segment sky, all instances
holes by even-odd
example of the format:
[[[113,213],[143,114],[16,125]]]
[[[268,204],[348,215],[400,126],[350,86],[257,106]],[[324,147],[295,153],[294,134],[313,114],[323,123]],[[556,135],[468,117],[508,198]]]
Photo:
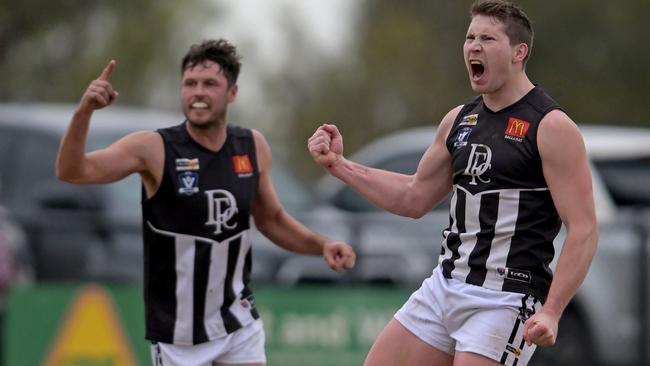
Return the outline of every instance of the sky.
[[[359,9],[360,1],[340,0],[214,0],[217,6],[227,12],[226,16],[219,17],[219,21],[206,25],[202,33],[205,38],[223,37],[234,43],[243,57],[243,66],[239,81],[239,89],[238,102],[231,107],[236,114],[247,116],[259,116],[264,114],[263,110],[267,100],[260,83],[263,78],[285,66],[293,44],[286,28],[287,17],[291,17],[302,34],[310,39],[310,45],[315,51],[331,57],[341,55],[354,41],[351,35]],[[261,120],[254,123],[263,123]]]

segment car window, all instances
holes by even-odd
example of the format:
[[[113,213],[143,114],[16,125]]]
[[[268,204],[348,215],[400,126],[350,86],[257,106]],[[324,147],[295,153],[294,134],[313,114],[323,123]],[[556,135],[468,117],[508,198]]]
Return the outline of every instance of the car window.
[[[424,151],[413,153],[406,153],[390,157],[377,163],[372,167],[405,174],[413,174],[416,170]],[[381,211],[382,209],[375,206],[346,185],[336,196],[333,201],[336,206],[344,210],[354,212],[362,212]],[[449,196],[442,202],[432,210],[444,210],[448,209],[448,202]]]
[[[313,194],[288,168],[281,160],[274,159],[271,171],[271,177],[273,184],[275,190],[281,203],[289,213],[294,214],[307,209],[314,204]]]
[[[14,161],[15,153],[11,153],[15,147],[13,146],[15,139],[15,130],[7,127],[2,127],[0,130],[0,202],[4,200],[4,196],[8,189],[6,186],[9,182],[11,166],[11,162]]]
[[[617,206],[650,206],[650,176],[650,157],[640,157],[638,158],[610,160],[593,161],[601,175],[605,184]]]
[[[13,178],[15,185],[12,190],[14,196],[9,199],[20,200],[10,206],[17,207],[19,202],[34,202],[31,198],[39,193],[37,190],[45,186],[43,182],[51,182],[56,181],[55,174],[55,164],[56,152],[58,149],[58,141],[50,136],[38,133],[31,132],[23,137],[21,140],[23,144],[22,153],[16,160],[15,176]]]

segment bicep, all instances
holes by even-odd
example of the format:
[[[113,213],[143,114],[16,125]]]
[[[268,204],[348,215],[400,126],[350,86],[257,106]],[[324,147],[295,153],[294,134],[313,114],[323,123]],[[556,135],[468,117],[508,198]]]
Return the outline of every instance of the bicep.
[[[538,132],[538,146],[542,162],[543,172],[557,210],[564,223],[570,229],[572,225],[582,223],[590,225],[595,221],[595,214],[591,176],[586,150],[582,137],[576,125],[562,111],[553,111],[542,120]]]
[[[121,179],[133,173],[144,173],[149,170],[150,163],[157,150],[162,151],[162,139],[156,132],[137,132],[128,135],[118,140],[106,148],[94,151],[86,154],[86,158],[88,165],[86,175],[88,179],[95,183],[110,183]]]
[[[256,147],[256,153],[259,178],[255,201],[253,205],[252,213],[257,225],[274,216],[283,210],[272,183],[271,176],[271,168],[272,162],[270,146],[264,137],[258,132],[253,130],[254,139]]]
[[[421,198],[427,200],[430,205],[435,205],[447,195],[451,189],[452,183],[452,157],[446,145],[446,140],[455,119],[462,106],[459,106],[450,111],[443,119],[438,128],[433,142],[425,152],[418,165],[417,171],[413,177],[412,186]]]

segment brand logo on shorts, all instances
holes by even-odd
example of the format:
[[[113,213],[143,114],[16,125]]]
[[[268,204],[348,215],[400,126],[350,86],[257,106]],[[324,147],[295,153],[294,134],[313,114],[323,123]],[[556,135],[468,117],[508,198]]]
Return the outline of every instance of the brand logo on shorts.
[[[527,283],[531,283],[532,279],[532,276],[530,272],[531,271],[508,268],[500,267],[497,268],[497,272],[500,277],[504,277],[507,279],[514,280]]]
[[[521,353],[521,350],[510,345],[506,345],[506,350],[511,353],[513,353],[516,357],[520,357]]]

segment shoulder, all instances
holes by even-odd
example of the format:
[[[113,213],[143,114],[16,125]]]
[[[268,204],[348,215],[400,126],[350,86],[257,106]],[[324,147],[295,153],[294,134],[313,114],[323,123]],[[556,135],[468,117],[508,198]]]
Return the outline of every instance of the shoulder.
[[[579,150],[582,151],[585,149],[583,139],[578,127],[572,119],[563,111],[559,109],[554,109],[547,113],[541,120],[538,128],[537,139],[538,147],[542,156],[558,153],[561,154],[570,154],[565,156],[572,156],[571,154]]]
[[[138,132],[133,132],[123,137],[116,142],[123,145],[144,148],[158,147],[162,145],[162,138],[161,134],[157,131],[136,131]]]
[[[270,168],[272,159],[271,150],[270,146],[267,140],[263,134],[255,129],[251,129],[250,131],[255,144],[256,156],[257,156],[258,168],[260,172],[264,172]]]
[[[463,110],[464,110],[467,105],[466,104],[460,105],[452,109],[444,116],[439,125],[437,135],[438,137],[446,139],[448,135],[452,128],[455,121]]]
[[[254,138],[254,130],[235,125],[232,125],[228,124],[227,129],[229,135],[234,136],[240,138]]]

